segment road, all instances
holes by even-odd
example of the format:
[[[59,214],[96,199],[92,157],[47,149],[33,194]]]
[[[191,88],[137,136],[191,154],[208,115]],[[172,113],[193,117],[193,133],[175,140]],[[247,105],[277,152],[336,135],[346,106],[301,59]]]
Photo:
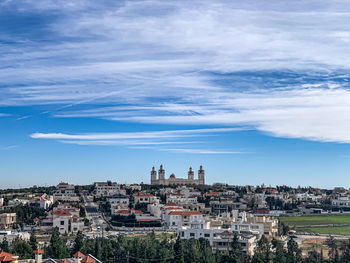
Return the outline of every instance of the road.
[[[98,236],[103,236],[104,229],[107,227],[107,224],[103,218],[102,214],[103,213],[99,212],[98,205],[91,200],[91,197],[86,194],[83,195],[83,196],[87,217],[90,221],[91,225],[91,233],[93,237]]]

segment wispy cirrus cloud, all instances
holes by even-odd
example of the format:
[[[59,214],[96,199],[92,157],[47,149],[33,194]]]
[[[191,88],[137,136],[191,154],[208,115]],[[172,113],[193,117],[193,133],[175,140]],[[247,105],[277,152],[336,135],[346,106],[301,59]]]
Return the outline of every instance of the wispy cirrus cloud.
[[[205,154],[233,154],[244,153],[239,151],[215,150],[208,150],[198,149],[197,146],[191,146],[194,145],[201,145],[203,142],[197,139],[203,136],[210,136],[217,135],[220,133],[228,133],[238,131],[246,130],[246,128],[213,128],[211,129],[174,130],[164,131],[134,132],[104,133],[82,134],[45,133],[34,133],[30,135],[31,138],[36,139],[53,139],[62,143],[93,146],[93,145],[106,146],[122,146],[136,149],[137,148],[144,148],[158,150],[162,151]],[[185,146],[188,148],[179,148]]]
[[[26,34],[24,25],[18,31],[0,27],[1,47],[0,83],[2,87],[0,99],[0,106],[50,105],[50,109],[42,113],[61,118],[75,117],[100,118],[116,121],[202,125],[232,126],[243,125],[274,136],[329,142],[349,143],[350,89],[349,63],[344,58],[350,54],[350,37],[348,30],[350,23],[350,9],[345,1],[295,1],[287,6],[279,1],[180,1],[170,2],[157,0],[143,1],[127,1],[116,4],[106,1],[93,1],[59,2],[46,0],[40,4],[36,1],[8,1],[3,4],[8,16],[25,21],[23,14],[36,18],[37,25],[30,29],[32,34]],[[50,136],[65,140],[93,140],[77,138],[72,135],[36,134],[35,136]],[[104,138],[106,144],[110,138]]]

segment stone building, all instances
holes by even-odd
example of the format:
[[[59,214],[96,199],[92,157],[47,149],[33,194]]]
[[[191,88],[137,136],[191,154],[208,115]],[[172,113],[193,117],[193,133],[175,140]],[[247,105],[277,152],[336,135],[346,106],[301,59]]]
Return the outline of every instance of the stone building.
[[[4,214],[0,214],[0,229],[11,229],[12,227],[16,222],[16,213],[2,213]]]
[[[205,183],[205,170],[204,172],[202,165],[198,171],[198,177],[196,180],[194,177],[194,172],[190,166],[188,173],[188,178],[176,178],[175,174],[171,174],[168,180],[165,177],[165,170],[164,170],[162,165],[161,165],[159,170],[158,171],[158,179],[157,176],[157,172],[154,167],[152,168],[151,175],[151,185],[204,185]]]

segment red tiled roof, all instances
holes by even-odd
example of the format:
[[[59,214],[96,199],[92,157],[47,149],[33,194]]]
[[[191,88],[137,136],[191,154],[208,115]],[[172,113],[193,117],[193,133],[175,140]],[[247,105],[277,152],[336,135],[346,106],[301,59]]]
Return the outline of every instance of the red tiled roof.
[[[85,257],[85,258],[81,260],[81,263],[92,263],[96,262],[92,257],[88,256]]]
[[[184,208],[176,207],[167,207],[169,208],[165,208],[165,210],[171,210],[178,209],[182,209]]]
[[[164,205],[167,206],[177,206],[177,204],[173,202],[168,202]]]
[[[153,195],[151,194],[139,194],[135,196],[139,197],[153,197]]]
[[[68,260],[64,259],[65,260],[60,260],[59,263],[72,263]]]
[[[44,252],[42,249],[38,248],[34,251],[32,252],[35,254],[43,254]]]
[[[119,214],[130,214],[132,213],[128,210],[120,210],[115,213]]]
[[[18,256],[2,251],[1,253],[0,251],[0,262],[9,262],[14,261],[19,258],[18,257]]]
[[[138,222],[148,222],[155,221],[153,219],[137,219]]]
[[[38,222],[41,220],[38,218],[34,218],[33,221]]]
[[[52,214],[56,215],[65,216],[69,216],[72,214],[66,210],[62,209],[58,209],[52,212]]]
[[[220,193],[218,192],[208,192],[210,193],[206,193],[206,195],[220,195]]]
[[[202,213],[198,211],[173,211],[168,214],[170,215],[202,215]]]
[[[85,256],[84,254],[79,251],[77,252],[72,256],[75,258],[81,258]]]

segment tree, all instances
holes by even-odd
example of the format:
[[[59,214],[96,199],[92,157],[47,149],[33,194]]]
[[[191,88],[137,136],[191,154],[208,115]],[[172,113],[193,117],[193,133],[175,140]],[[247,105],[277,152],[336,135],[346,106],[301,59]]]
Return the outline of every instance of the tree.
[[[293,240],[295,239],[290,239],[287,244],[287,263],[296,263],[301,262],[302,258],[301,257],[301,250],[300,250],[296,241]]]
[[[181,237],[178,237],[174,246],[174,251],[176,255],[178,255],[174,262],[177,263],[185,263],[184,252],[184,248],[183,241],[179,238]]]
[[[30,245],[30,244],[18,237],[13,241],[12,245],[13,249],[12,248],[12,253],[18,256],[22,259],[28,259],[32,257],[32,255],[33,251],[31,246]]]
[[[85,216],[86,218],[86,212],[84,207],[82,206],[80,206],[79,216],[84,218]]]
[[[55,227],[53,230],[52,237],[51,235],[50,243],[48,247],[48,256],[52,257],[53,258],[59,258],[57,259],[68,257],[69,255],[67,248],[63,241],[61,240],[59,231],[58,227]]]
[[[271,256],[271,251],[270,244],[264,234],[258,242],[252,262],[255,263],[269,263],[271,260],[272,254]]]
[[[35,231],[32,231],[30,237],[29,243],[32,249],[32,250],[36,250],[38,245],[37,242],[36,236],[34,232]]]
[[[84,244],[84,236],[82,232],[80,231],[78,231],[76,236],[75,241],[73,248],[73,254],[79,251],[83,248]]]
[[[9,251],[9,245],[6,237],[4,237],[2,243],[0,245],[1,250],[7,252]]]
[[[339,258],[338,249],[337,250],[337,245],[333,236],[330,237],[330,238],[326,240],[325,244],[329,247],[329,250],[328,255],[332,263],[333,262],[338,262]]]
[[[233,262],[237,262],[237,263],[241,262],[245,262],[246,261],[245,258],[242,248],[241,244],[239,243],[239,239],[237,234],[235,233],[232,239],[231,245],[232,251],[231,259]]]
[[[273,263],[286,263],[287,259],[286,256],[286,252],[283,246],[282,242],[275,239],[273,239],[272,242],[272,246],[275,252],[274,251],[273,259]]]
[[[350,263],[350,239],[349,239],[346,245],[344,253],[343,252],[342,262],[346,263]]]

